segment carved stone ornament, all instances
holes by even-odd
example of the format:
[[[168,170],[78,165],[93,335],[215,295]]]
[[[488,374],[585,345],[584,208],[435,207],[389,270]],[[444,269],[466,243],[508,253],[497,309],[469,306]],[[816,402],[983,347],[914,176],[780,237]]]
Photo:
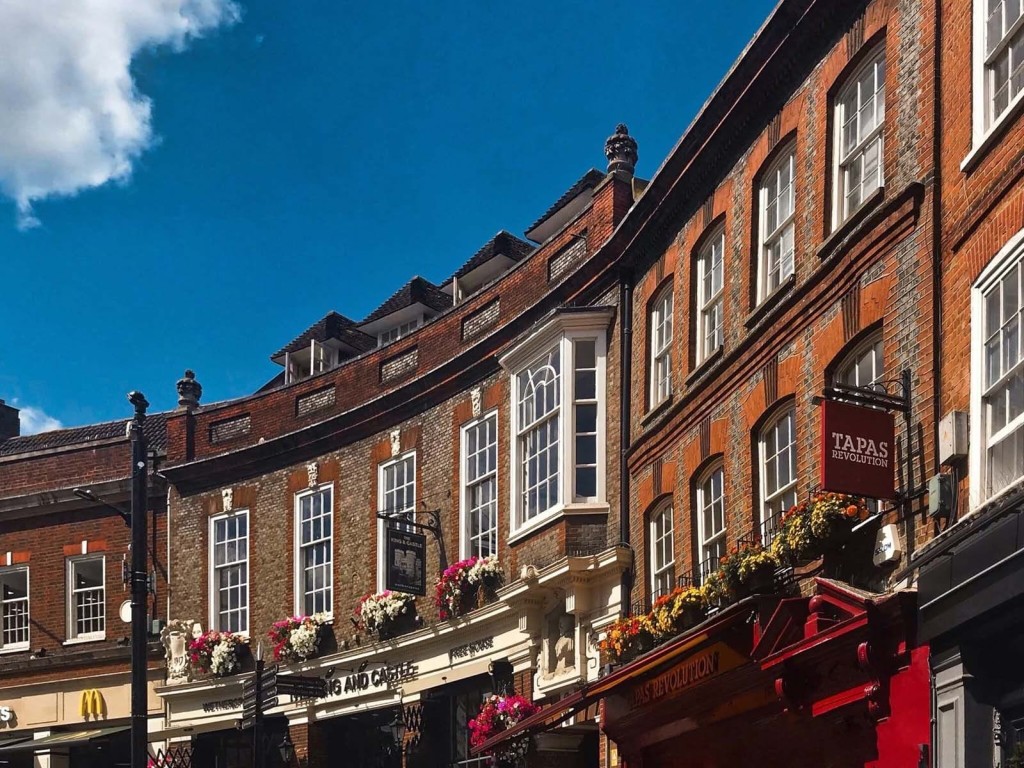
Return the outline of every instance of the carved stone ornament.
[[[195,378],[195,373],[191,370],[186,370],[182,379],[178,380],[176,387],[178,394],[178,404],[180,408],[192,409],[198,406],[202,393],[202,386]]]
[[[394,430],[390,432],[391,452],[392,457],[397,456],[401,451],[401,434],[400,430]]]
[[[471,390],[472,416],[478,418],[481,412],[482,396],[481,389],[478,387]]]
[[[164,627],[161,633],[161,640],[165,650],[167,684],[176,684],[189,682],[192,678],[192,672],[188,650],[189,642],[196,637],[202,633],[199,623],[188,620],[172,620]]]
[[[608,173],[622,171],[632,175],[638,157],[636,140],[629,135],[627,126],[619,123],[616,127],[615,133],[606,140],[605,147],[605,153],[608,160]]]
[[[311,488],[315,487],[318,483],[318,477],[319,467],[316,461],[306,465],[308,480],[308,487]]]
[[[222,490],[223,512],[231,512],[233,508],[233,488],[227,488]]]

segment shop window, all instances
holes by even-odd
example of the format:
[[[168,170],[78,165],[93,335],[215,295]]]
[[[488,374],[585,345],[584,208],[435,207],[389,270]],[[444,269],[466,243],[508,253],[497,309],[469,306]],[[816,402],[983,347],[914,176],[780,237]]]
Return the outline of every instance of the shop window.
[[[604,385],[606,312],[594,312],[592,317],[581,315],[558,320],[503,358],[503,365],[509,366],[509,359],[526,359],[525,365],[512,367],[513,401],[511,494],[513,512],[512,533],[537,525],[573,504],[602,504],[604,496]],[[571,330],[556,333],[562,321],[572,326]]]
[[[297,554],[296,558],[297,574],[297,613],[304,616],[319,613],[333,614],[333,486],[325,486],[299,494],[296,498]]]
[[[2,630],[0,630],[0,651],[11,651],[29,648],[29,598],[28,585],[29,573],[27,567],[0,570],[0,613],[2,613]]]
[[[833,222],[836,227],[850,217],[872,193],[883,186],[883,134],[885,111],[885,45],[880,45],[852,74],[836,98],[834,115],[835,177],[834,212]]]
[[[652,599],[671,592],[675,584],[674,539],[673,506],[670,502],[661,507],[651,516],[649,537],[651,554],[650,561]]]
[[[762,527],[766,531],[771,520],[797,503],[795,416],[794,408],[790,406],[782,410],[763,427],[759,435],[760,477],[760,512]]]
[[[759,192],[759,218],[760,244],[758,264],[758,303],[762,302],[778,289],[794,272],[795,258],[795,144],[794,141],[763,174]]]
[[[716,569],[720,558],[726,554],[726,537],[724,503],[724,463],[718,462],[707,470],[697,483],[696,490],[697,533],[701,576]]]
[[[976,30],[974,52],[975,88],[975,143],[1017,104],[1024,89],[1024,16],[1021,0],[974,0]]]
[[[247,633],[249,628],[248,620],[249,552],[249,516],[247,511],[242,510],[212,518],[210,523],[212,548],[211,557],[211,597],[212,611],[211,624],[215,630],[237,633]]]
[[[497,413],[492,412],[463,427],[461,440],[462,492],[462,557],[488,557],[497,554]]]
[[[884,379],[884,365],[882,333],[878,332],[857,347],[841,361],[836,370],[835,379],[836,383],[859,388],[869,388],[879,384]]]
[[[392,521],[378,520],[378,586],[382,591],[385,587],[385,525],[402,531],[415,532],[417,528],[401,521],[415,522],[416,505],[416,452],[410,452],[378,466],[378,497],[380,505],[380,512],[391,517]]]
[[[979,502],[1011,486],[1024,475],[1024,355],[1021,348],[1021,317],[1024,307],[1021,282],[1024,269],[1024,245],[1020,242],[1024,233],[1019,233],[986,269],[972,291],[972,409],[979,417],[971,419],[975,430],[970,444],[980,446],[973,456],[972,475],[977,471],[982,479],[982,493],[973,500]]]
[[[663,402],[671,395],[672,385],[671,347],[673,332],[673,287],[671,283],[664,287],[653,303],[649,321],[651,358],[649,380],[650,378],[650,407],[652,408]]]
[[[697,293],[696,314],[696,363],[699,364],[709,357],[722,346],[724,335],[723,331],[724,277],[724,250],[725,246],[724,227],[719,227],[717,231],[708,237],[698,253],[696,263],[696,289]]]
[[[103,639],[105,635],[105,558],[101,555],[78,557],[68,560],[68,575],[70,596],[69,640],[90,640]]]

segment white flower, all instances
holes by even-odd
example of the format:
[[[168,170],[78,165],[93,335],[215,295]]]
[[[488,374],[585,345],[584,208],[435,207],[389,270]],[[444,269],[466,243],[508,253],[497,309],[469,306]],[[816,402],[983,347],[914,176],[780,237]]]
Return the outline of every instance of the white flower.
[[[289,643],[296,656],[300,659],[305,660],[315,655],[318,647],[319,637],[318,626],[305,623],[290,631]]]

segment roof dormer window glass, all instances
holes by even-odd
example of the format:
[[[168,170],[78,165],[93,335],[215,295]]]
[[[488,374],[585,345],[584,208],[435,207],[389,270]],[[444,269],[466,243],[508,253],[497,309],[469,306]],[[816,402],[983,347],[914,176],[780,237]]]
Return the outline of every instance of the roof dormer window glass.
[[[400,339],[408,335],[414,331],[420,326],[422,320],[421,316],[395,327],[385,330],[378,334],[378,346],[384,346]]]

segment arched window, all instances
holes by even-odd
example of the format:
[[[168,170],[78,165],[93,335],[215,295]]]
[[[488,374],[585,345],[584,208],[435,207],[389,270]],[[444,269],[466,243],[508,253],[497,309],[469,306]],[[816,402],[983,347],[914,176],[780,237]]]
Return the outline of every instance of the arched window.
[[[883,185],[883,134],[885,111],[885,46],[880,44],[852,74],[836,98],[834,118],[835,176],[835,198],[833,222],[836,227],[850,217],[871,194]]]
[[[673,287],[671,283],[664,287],[652,305],[649,324],[651,356],[650,373],[650,404],[652,408],[666,400],[671,394],[672,386],[671,345],[673,333]]]
[[[836,383],[857,387],[866,388],[877,384],[884,379],[884,366],[882,334],[879,330],[856,347],[847,355],[836,369],[835,378]]]
[[[795,505],[797,501],[795,410],[791,405],[779,411],[762,429],[759,436],[760,476],[760,513],[762,526],[784,511]]]
[[[695,503],[697,523],[696,527],[698,550],[700,565],[699,570],[702,580],[704,575],[717,569],[719,560],[726,552],[726,540],[724,490],[724,465],[720,460],[705,472],[697,482]]]
[[[674,540],[673,507],[670,501],[657,509],[651,516],[649,526],[651,587],[652,599],[669,592],[673,589],[675,581]]]
[[[794,273],[795,209],[795,141],[788,146],[762,175],[759,193],[759,211],[760,249],[758,263],[758,288],[757,299],[760,304]]]
[[[696,332],[695,336],[696,348],[696,361],[698,365],[709,357],[722,346],[724,337],[723,323],[724,275],[724,227],[720,225],[715,233],[708,237],[698,252],[696,262]]]

